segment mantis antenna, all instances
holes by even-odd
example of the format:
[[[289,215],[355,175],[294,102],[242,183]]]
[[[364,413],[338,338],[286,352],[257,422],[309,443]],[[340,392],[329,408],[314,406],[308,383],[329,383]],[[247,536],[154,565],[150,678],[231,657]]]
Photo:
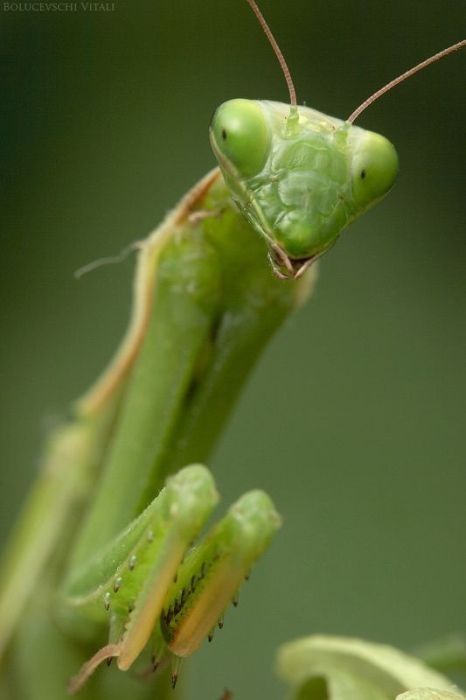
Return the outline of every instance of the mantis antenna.
[[[433,63],[436,62],[450,54],[466,47],[466,40],[462,40],[439,52],[408,70],[375,92],[351,113],[346,122],[353,123],[360,115],[364,111],[384,94]]]
[[[272,32],[260,10],[255,0],[246,0],[254,13],[268,40],[278,60],[286,81],[289,93],[292,112],[295,111],[297,105],[296,92],[289,68],[282,52]]]

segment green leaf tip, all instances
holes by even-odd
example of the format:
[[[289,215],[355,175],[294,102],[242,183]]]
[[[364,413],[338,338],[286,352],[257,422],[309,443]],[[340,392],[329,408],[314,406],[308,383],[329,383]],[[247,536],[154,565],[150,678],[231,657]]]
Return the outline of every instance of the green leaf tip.
[[[316,635],[293,641],[281,647],[278,654],[278,672],[281,678],[291,684],[295,700],[392,700],[407,691],[414,692],[422,692],[415,689],[435,688],[437,693],[454,693],[453,698],[458,691],[446,677],[432,670],[421,661],[392,647],[365,641],[360,639]],[[403,700],[417,700],[417,695],[403,696]],[[419,694],[419,700],[428,700],[431,696]],[[436,700],[437,696],[433,695],[431,700]],[[439,695],[439,699],[445,696]]]
[[[440,690],[429,688],[420,688],[408,691],[397,696],[396,700],[463,700],[466,696],[456,691]]]

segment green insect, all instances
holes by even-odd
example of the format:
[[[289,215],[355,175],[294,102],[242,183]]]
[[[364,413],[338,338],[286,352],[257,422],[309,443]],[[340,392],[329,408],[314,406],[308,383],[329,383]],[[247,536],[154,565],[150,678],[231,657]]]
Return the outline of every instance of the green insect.
[[[286,317],[310,295],[315,279],[315,260],[334,245],[343,228],[388,193],[397,175],[398,161],[394,147],[384,137],[352,125],[360,109],[344,122],[298,105],[285,63],[254,1],[248,0],[277,51],[290,87],[290,105],[235,99],[218,107],[209,130],[212,146],[220,166],[198,183],[140,247],[135,284],[134,306],[128,332],[109,368],[75,407],[74,419],[50,436],[43,467],[5,556],[0,594],[0,653],[7,656],[0,675],[0,690],[25,700],[60,700],[70,675],[72,693],[83,688],[84,697],[97,700],[106,697],[94,672],[100,662],[114,658],[123,672],[138,665],[154,670],[172,659],[172,685],[176,683],[180,659],[193,653],[222,621],[226,607],[235,600],[239,586],[276,531],[281,521],[269,497],[260,490],[246,493],[202,539],[198,536],[217,499],[211,475],[199,462],[206,462],[243,384],[265,344]],[[60,660],[55,674],[41,673],[42,654],[27,654],[38,631],[47,642],[45,654]],[[412,69],[364,103],[363,109],[381,93],[428,64],[466,45],[464,40]],[[153,689],[137,684],[129,690],[113,688],[112,697],[153,697]]]

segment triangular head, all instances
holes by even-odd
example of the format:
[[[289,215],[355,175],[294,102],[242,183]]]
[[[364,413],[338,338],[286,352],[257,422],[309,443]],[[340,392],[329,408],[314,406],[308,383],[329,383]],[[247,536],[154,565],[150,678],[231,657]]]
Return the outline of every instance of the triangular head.
[[[266,240],[275,271],[282,277],[297,277],[314,260],[333,245],[344,228],[352,221],[383,197],[392,187],[398,171],[398,158],[394,147],[385,137],[309,108],[268,101],[233,99],[222,104],[214,114],[210,130],[212,148],[233,198],[248,221]]]

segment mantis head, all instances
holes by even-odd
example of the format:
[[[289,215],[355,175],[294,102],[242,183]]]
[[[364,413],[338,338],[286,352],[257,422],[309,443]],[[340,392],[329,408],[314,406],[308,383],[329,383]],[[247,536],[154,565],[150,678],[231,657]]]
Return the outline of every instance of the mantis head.
[[[294,111],[286,104],[240,99],[235,99],[224,103],[215,111],[210,130],[211,143],[226,182],[239,208],[249,222],[266,239],[275,271],[285,277],[296,277],[314,260],[334,244],[342,230],[352,221],[384,196],[393,185],[398,171],[398,159],[394,146],[384,137],[305,107],[296,107]]]
[[[248,0],[278,59],[289,89],[290,105],[275,102],[238,99],[228,100],[215,111],[210,129],[210,141],[226,183],[239,209],[255,230],[265,239],[274,271],[281,278],[297,278],[321,255],[333,245],[344,228],[384,196],[394,184],[398,170],[398,158],[394,147],[385,137],[353,125],[354,120],[369,106],[386,92],[432,63],[466,46],[466,39],[447,48],[400,75],[368,98],[344,121],[327,116],[310,108],[297,106],[295,88],[285,59],[255,0]]]

